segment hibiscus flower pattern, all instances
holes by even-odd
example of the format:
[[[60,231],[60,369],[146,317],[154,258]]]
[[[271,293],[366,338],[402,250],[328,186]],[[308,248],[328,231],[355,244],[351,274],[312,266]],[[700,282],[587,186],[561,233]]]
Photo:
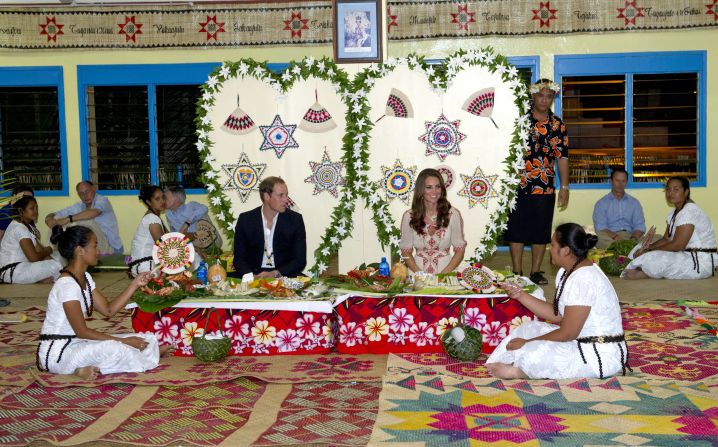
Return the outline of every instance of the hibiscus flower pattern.
[[[547,120],[540,122],[530,113],[531,129],[526,151],[524,155],[525,169],[521,177],[519,187],[524,194],[554,194],[555,177],[554,164],[556,159],[568,157],[568,138],[565,125],[560,118],[549,111]]]
[[[498,321],[493,321],[483,326],[482,331],[483,340],[491,346],[497,346],[507,335],[507,327]]]
[[[418,322],[420,323],[411,326],[410,331],[409,340],[418,346],[422,346],[433,345],[436,340],[433,327],[430,327],[427,322]]]
[[[204,329],[198,327],[198,322],[186,322],[180,332],[183,344],[191,349],[192,339],[196,336],[202,336],[204,333]]]
[[[481,330],[483,326],[487,324],[487,316],[484,314],[482,314],[479,308],[471,308],[465,310],[464,320],[465,324],[476,329]]]
[[[173,321],[168,317],[164,315],[161,319],[154,322],[154,330],[157,337],[159,341],[165,341],[170,343],[176,339],[179,333],[178,326],[171,322]]]
[[[363,338],[362,328],[357,326],[356,322],[350,322],[341,325],[339,336],[340,342],[350,347],[363,343],[364,336]]]
[[[233,340],[243,341],[249,334],[249,324],[246,323],[242,324],[242,316],[234,314],[231,319],[225,320],[225,325],[226,335]]]
[[[448,318],[444,318],[440,319],[438,323],[437,322],[436,335],[440,338],[447,329],[452,328],[458,324],[459,320],[455,317],[450,317]]]
[[[274,342],[279,352],[289,352],[296,351],[300,346],[302,341],[302,337],[298,333],[298,332],[292,329],[283,329],[278,332]]]
[[[395,332],[406,332],[410,329],[414,322],[414,316],[408,313],[406,308],[395,308],[389,316],[389,322],[391,330]]]
[[[261,320],[256,322],[254,326],[252,327],[251,332],[255,344],[260,345],[270,345],[277,333],[275,327],[269,326],[269,322],[265,320]]]
[[[379,341],[382,339],[382,335],[387,335],[389,331],[389,326],[388,326],[385,318],[381,317],[377,317],[375,318],[371,318],[366,322],[365,327],[365,333],[368,337],[369,341]]]
[[[312,334],[318,335],[321,333],[320,322],[318,321],[314,321],[314,315],[309,313],[304,313],[301,317],[297,319],[296,324],[297,328],[296,331],[300,337],[304,338],[308,338]]]

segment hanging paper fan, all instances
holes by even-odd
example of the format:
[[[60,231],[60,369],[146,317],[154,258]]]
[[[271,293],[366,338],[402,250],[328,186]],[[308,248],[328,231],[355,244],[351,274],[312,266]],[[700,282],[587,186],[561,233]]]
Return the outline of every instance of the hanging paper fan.
[[[318,133],[327,132],[337,127],[337,125],[334,121],[331,115],[318,101],[316,90],[315,91],[315,102],[305,114],[298,127],[303,130],[309,132]]]
[[[154,245],[152,251],[152,256],[153,260],[156,265],[161,265],[162,271],[168,274],[173,274],[180,273],[191,266],[195,257],[195,250],[193,245],[184,234],[177,232],[171,232],[163,235]]]
[[[401,118],[413,118],[414,115],[413,108],[406,94],[397,89],[392,88],[389,95],[385,109],[385,114],[376,120],[377,122],[386,116]]]
[[[239,95],[237,98],[237,107],[229,116],[225,121],[221,128],[231,133],[239,135],[247,134],[257,127],[254,122],[239,106]]]
[[[498,126],[491,116],[494,107],[495,93],[495,89],[492,87],[480,90],[469,96],[462,106],[463,110],[480,117],[488,117],[498,130]]]

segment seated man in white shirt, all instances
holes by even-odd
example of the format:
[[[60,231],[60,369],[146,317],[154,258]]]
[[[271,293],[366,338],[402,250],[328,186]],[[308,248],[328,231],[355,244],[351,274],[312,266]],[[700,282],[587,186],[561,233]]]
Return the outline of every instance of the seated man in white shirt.
[[[628,176],[627,172],[620,167],[611,172],[611,191],[597,202],[594,207],[593,216],[594,229],[599,238],[596,248],[606,249],[613,241],[632,239],[637,240],[645,233],[645,222],[642,207],[639,201],[625,192]]]
[[[48,215],[44,218],[46,224],[50,229],[56,225],[81,225],[90,228],[96,234],[98,242],[98,252],[102,255],[122,254],[124,251],[122,241],[120,237],[117,219],[112,206],[107,198],[97,194],[97,187],[92,182],[85,180],[77,183],[76,190],[81,201]]]
[[[186,193],[183,187],[174,186],[165,189],[166,210],[165,214],[171,231],[186,234],[192,241],[196,250],[203,256],[213,253],[221,253],[222,240],[221,236],[210,219],[208,213],[208,207],[194,201],[186,202]]]

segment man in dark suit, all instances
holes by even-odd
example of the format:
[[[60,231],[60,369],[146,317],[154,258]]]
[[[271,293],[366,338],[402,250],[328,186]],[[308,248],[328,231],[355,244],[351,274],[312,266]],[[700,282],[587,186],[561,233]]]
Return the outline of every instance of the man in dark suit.
[[[250,211],[240,214],[235,228],[234,247],[234,266],[238,277],[251,272],[258,278],[277,277],[283,276],[294,277],[301,275],[306,263],[306,235],[304,223],[301,214],[288,209],[288,189],[284,180],[278,177],[268,177],[260,183],[259,188],[262,205]]]

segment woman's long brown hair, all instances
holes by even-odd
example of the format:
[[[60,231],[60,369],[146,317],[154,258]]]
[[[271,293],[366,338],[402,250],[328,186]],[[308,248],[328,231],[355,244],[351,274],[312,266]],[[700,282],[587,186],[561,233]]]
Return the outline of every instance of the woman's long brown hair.
[[[425,225],[424,218],[426,211],[424,203],[424,190],[427,177],[433,177],[439,180],[441,191],[441,195],[437,204],[437,229],[448,227],[450,218],[449,213],[451,206],[450,202],[446,198],[447,195],[446,188],[442,175],[435,169],[428,168],[421,171],[417,178],[412,201],[410,226],[418,234],[423,235],[425,231]]]

